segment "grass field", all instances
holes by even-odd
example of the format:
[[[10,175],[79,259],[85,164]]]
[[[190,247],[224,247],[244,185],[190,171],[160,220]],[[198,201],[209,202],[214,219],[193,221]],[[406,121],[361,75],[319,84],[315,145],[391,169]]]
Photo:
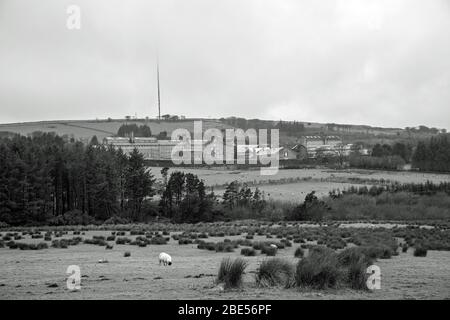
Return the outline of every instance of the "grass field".
[[[0,271],[2,275],[0,282],[0,299],[190,299],[450,299],[450,274],[448,268],[450,257],[450,251],[429,251],[426,257],[413,257],[412,249],[391,258],[378,260],[376,264],[381,268],[382,276],[381,289],[372,291],[358,291],[347,289],[320,290],[272,288],[261,288],[255,285],[254,274],[260,262],[268,257],[262,254],[252,257],[243,257],[250,263],[244,276],[244,286],[238,290],[224,290],[214,282],[221,259],[228,256],[235,257],[239,256],[240,249],[229,253],[199,250],[196,244],[179,245],[175,240],[171,239],[166,245],[150,245],[143,247],[128,245],[115,245],[111,251],[102,246],[81,244],[64,249],[51,248],[35,251],[27,251],[0,248]],[[66,287],[66,270],[69,265],[80,265],[82,278],[80,291],[69,291]],[[293,256],[298,244],[294,243],[292,247],[278,250],[277,257],[282,257],[293,263],[299,260]],[[173,257],[173,265],[166,267],[158,265],[158,256],[159,252],[167,252]],[[101,235],[105,236],[110,235],[111,231],[86,231],[84,238]],[[210,237],[206,240],[213,242],[223,241],[224,237]],[[246,237],[243,234],[225,237],[231,240]],[[254,241],[264,241],[267,237],[255,235]],[[25,239],[24,242],[42,242],[42,239]],[[131,257],[124,257],[124,251],[130,251]],[[100,259],[107,260],[109,263],[98,263]],[[73,236],[70,231],[65,237],[69,238]]]
[[[327,194],[334,189],[338,189],[342,190],[353,185],[372,185],[395,182],[404,183],[424,183],[427,181],[431,181],[435,183],[444,182],[450,182],[450,174],[423,173],[419,172],[386,171],[351,169],[341,170],[319,169],[280,169],[276,175],[272,176],[262,176],[258,169],[245,170],[206,169],[186,168],[170,168],[169,173],[177,170],[198,175],[200,179],[204,180],[207,186],[214,187],[214,191],[220,196],[223,192],[225,184],[235,180],[241,183],[246,183],[253,187],[257,186],[260,190],[264,191],[266,198],[289,201],[297,201],[304,198],[306,194],[314,190],[317,194],[322,196]],[[162,179],[160,172],[161,167],[151,167],[150,169],[157,179]]]

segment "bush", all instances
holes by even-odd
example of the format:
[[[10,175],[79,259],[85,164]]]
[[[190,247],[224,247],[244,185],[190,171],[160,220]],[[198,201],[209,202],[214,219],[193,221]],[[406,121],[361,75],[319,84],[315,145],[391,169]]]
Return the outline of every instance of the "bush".
[[[129,219],[123,217],[117,216],[112,216],[103,222],[103,224],[107,225],[116,224],[127,224],[131,222]]]
[[[256,276],[256,283],[260,286],[280,286],[289,287],[292,285],[294,273],[294,268],[288,261],[278,258],[271,258],[273,259],[264,260],[261,264],[257,271]]]
[[[167,244],[167,238],[160,236],[156,236],[154,237],[150,240],[150,244],[155,245],[163,245]]]
[[[60,248],[64,249],[68,248],[69,244],[67,240],[62,239],[60,240],[53,240],[52,243],[52,247],[55,248]]]
[[[131,239],[130,239],[126,237],[119,237],[116,239],[116,243],[117,245],[122,244],[126,244],[131,242]]]
[[[218,275],[216,281],[218,283],[224,283],[224,289],[239,288],[242,284],[242,277],[247,266],[247,262],[239,257],[233,261],[229,258],[224,258],[221,263],[219,268]]]
[[[234,250],[234,244],[229,242],[218,242],[215,246],[215,251],[218,252],[233,252]]]
[[[127,250],[124,254],[124,257],[130,257],[131,255],[132,254],[128,251]]]
[[[255,250],[252,248],[242,248],[241,251],[241,255],[248,256],[256,256],[256,250]]]
[[[264,245],[263,247],[262,245],[261,251],[262,253],[267,255],[268,256],[275,256],[277,252],[277,248],[273,247],[272,247],[269,245]]]
[[[91,239],[85,239],[83,242],[86,244],[90,244],[102,246],[106,246],[107,244],[107,243],[104,238],[104,237],[95,236]]]
[[[180,238],[178,242],[180,246],[181,245],[191,244],[194,242],[190,239],[184,238]]]
[[[416,257],[425,257],[427,254],[427,248],[425,246],[421,245],[417,245],[414,249],[414,251],[413,255]]]
[[[294,255],[297,258],[302,258],[304,255],[304,250],[300,247],[298,247],[295,252]]]
[[[320,248],[311,248],[308,256],[298,262],[296,270],[295,279],[297,286],[305,287],[309,287],[317,289],[333,288],[337,286],[340,276],[340,272],[338,266],[338,261],[336,253],[332,250],[325,247]]]

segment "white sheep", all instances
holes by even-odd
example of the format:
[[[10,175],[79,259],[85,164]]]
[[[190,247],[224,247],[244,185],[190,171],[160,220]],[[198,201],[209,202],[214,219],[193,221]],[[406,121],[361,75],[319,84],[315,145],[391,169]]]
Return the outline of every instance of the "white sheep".
[[[168,265],[170,266],[172,264],[172,260],[170,255],[166,253],[163,252],[159,254],[159,263],[161,266],[161,261],[164,265],[164,266]]]

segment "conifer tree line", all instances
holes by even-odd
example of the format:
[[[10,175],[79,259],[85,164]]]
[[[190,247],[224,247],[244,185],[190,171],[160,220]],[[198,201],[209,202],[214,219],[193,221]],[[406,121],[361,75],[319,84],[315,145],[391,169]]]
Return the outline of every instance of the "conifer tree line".
[[[448,134],[440,134],[433,137],[418,142],[414,145],[398,142],[392,145],[384,144],[377,144],[373,147],[371,156],[350,155],[349,159],[349,163],[351,167],[370,169],[380,169],[395,170],[407,163],[411,163],[413,168],[423,171],[446,172],[450,172],[450,139]]]
[[[80,142],[68,141],[52,133],[34,133],[31,137],[18,136],[0,139],[0,221],[13,225],[48,223],[58,224],[83,223],[96,220],[103,221],[112,217],[120,212],[133,219],[138,219],[142,213],[146,200],[154,194],[154,178],[145,166],[143,156],[136,150],[126,157],[121,150],[94,144],[85,145]]]
[[[450,172],[450,139],[448,134],[443,134],[433,137],[428,140],[418,142],[416,149],[412,158],[412,162],[413,166],[421,170],[426,171],[446,172]]]

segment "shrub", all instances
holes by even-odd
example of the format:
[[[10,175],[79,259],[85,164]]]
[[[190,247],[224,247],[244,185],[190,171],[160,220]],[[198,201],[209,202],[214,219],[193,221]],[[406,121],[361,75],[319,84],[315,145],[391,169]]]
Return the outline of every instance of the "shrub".
[[[317,248],[311,248],[309,255],[298,262],[296,270],[295,279],[297,286],[306,287],[311,287],[317,289],[333,288],[337,286],[340,275],[337,256],[334,251],[325,247],[321,247]]]
[[[241,251],[241,255],[248,256],[256,256],[256,250],[255,250],[252,248],[242,248]]]
[[[130,257],[131,255],[132,254],[128,251],[127,250],[124,254],[124,257]]]
[[[405,253],[407,252],[408,248],[408,244],[406,243],[404,243],[402,247],[402,252]]]
[[[130,239],[126,237],[118,237],[116,240],[116,244],[126,244],[131,242],[131,239]]]
[[[215,251],[218,252],[233,252],[234,250],[234,244],[227,242],[218,242],[215,247]]]
[[[18,244],[15,242],[11,240],[12,241],[8,241],[6,244],[6,246],[10,247],[8,248],[11,249],[16,249],[18,248]]]
[[[261,286],[279,286],[290,287],[293,281],[294,268],[288,261],[278,258],[271,258],[263,261],[257,271],[256,276],[256,283]]]
[[[425,257],[427,254],[427,248],[425,246],[421,245],[417,245],[414,249],[413,255],[416,257]]]
[[[109,249],[109,250],[113,249],[113,245],[107,244],[109,245],[106,245],[105,249]]]
[[[269,245],[264,245],[261,249],[261,251],[262,253],[267,255],[268,256],[275,256],[277,252],[277,248],[273,247],[272,247]]]
[[[233,261],[229,258],[224,258],[221,263],[219,268],[218,275],[216,281],[218,283],[224,283],[224,289],[239,288],[242,284],[242,277],[247,266],[247,262],[239,257]]]
[[[157,236],[153,237],[150,241],[150,244],[155,245],[163,245],[167,244],[167,238],[165,238],[161,236]]]
[[[104,238],[105,237],[97,237],[95,236],[91,239],[85,239],[83,242],[86,244],[90,244],[102,246],[106,246],[107,244],[107,243]]]
[[[61,248],[65,249],[69,247],[68,246],[69,244],[67,240],[62,239],[60,240],[53,240],[52,243],[52,247],[55,248]]]
[[[180,238],[178,242],[180,246],[181,245],[191,244],[194,242],[190,239],[184,238]]]
[[[304,255],[304,250],[300,247],[298,247],[295,251],[294,256],[297,258],[302,258]]]

